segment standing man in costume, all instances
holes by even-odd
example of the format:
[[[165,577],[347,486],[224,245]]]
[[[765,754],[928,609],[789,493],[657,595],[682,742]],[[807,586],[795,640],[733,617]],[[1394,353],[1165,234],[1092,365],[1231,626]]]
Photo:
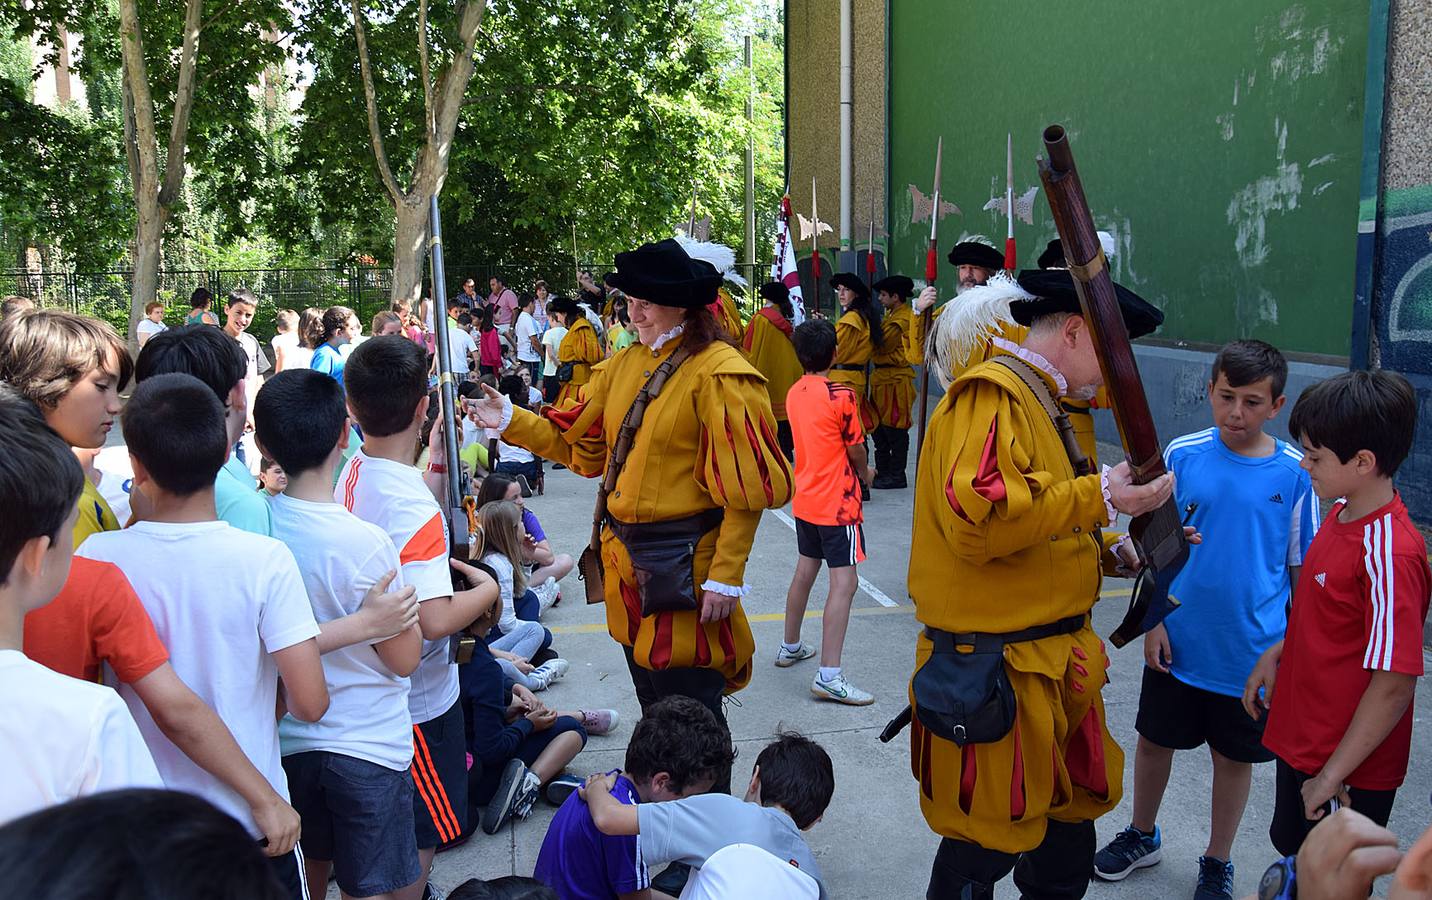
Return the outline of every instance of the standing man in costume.
[[[993,898],[994,885],[1013,870],[1016,885],[1029,898],[1079,898],[1087,891],[1095,848],[1094,819],[1118,805],[1124,758],[1107,730],[1101,693],[1108,665],[1104,645],[1091,628],[1089,613],[1099,594],[1102,574],[1137,562],[1130,546],[1100,532],[1120,512],[1133,516],[1154,509],[1172,494],[1171,476],[1135,486],[1127,464],[1080,477],[1048,411],[1057,397],[1090,396],[1102,381],[1096,350],[1069,273],[1033,271],[969,290],[945,312],[958,339],[946,359],[965,358],[993,331],[1012,321],[1029,329],[1022,343],[958,374],[931,416],[916,486],[912,543],[923,550],[911,558],[908,586],[924,629],[916,641],[911,757],[923,814],[931,828],[943,837],[933,865],[928,898]],[[959,730],[935,717],[952,691],[980,699],[1000,685],[1014,698],[1014,709],[992,729],[969,717]],[[1121,288],[1120,305],[1131,337],[1150,333],[1163,319],[1158,310]],[[958,652],[970,644],[983,653]]]
[[[983,286],[998,272],[1002,270],[1004,263],[1002,254],[991,245],[980,240],[966,240],[954,245],[947,256],[949,262],[956,268],[957,278],[956,295],[975,287]],[[927,336],[924,331],[922,313],[938,301],[937,288],[931,285],[925,287],[914,304],[914,325],[911,331],[912,338],[908,348],[907,356],[911,365],[923,365]]]
[[[1088,399],[1067,398],[1060,401],[1069,418],[1081,448],[1091,461],[1097,462],[1097,445],[1092,408],[1108,408],[1107,394],[1102,387],[1093,397]],[[1037,259],[1037,266],[1042,270],[1068,270],[1060,238],[1054,238]],[[1103,241],[1108,233],[1098,232],[1107,258],[1114,255],[1113,240]]]
[[[762,377],[721,334],[708,308],[722,279],[710,264],[692,260],[673,239],[619,254],[612,282],[628,296],[628,314],[641,340],[596,366],[577,403],[537,414],[517,408],[490,387],[476,411],[481,424],[500,433],[503,440],[565,465],[590,478],[603,474],[626,414],[655,369],[683,349],[688,353],[647,408],[609,500],[599,548],[605,573],[605,602],[609,634],[624,648],[637,697],[644,710],[660,698],[679,693],[699,700],[725,722],[721,698],[744,687],[750,679],[755,640],[739,600],[746,594],[745,567],[763,509],[781,507],[791,498],[791,473],[776,439],[776,427]],[[682,547],[670,554],[674,537]]]
[[[837,346],[834,362],[827,376],[830,381],[850,386],[860,400],[862,428],[867,435],[872,433],[879,421],[870,400],[868,385],[868,369],[874,354],[882,348],[884,336],[880,314],[864,281],[852,273],[839,273],[831,279],[842,312],[836,323]],[[862,481],[861,488],[862,500],[869,500],[870,488]]]
[[[903,489],[907,487],[906,468],[915,391],[914,372],[906,356],[915,324],[908,301],[914,287],[912,279],[903,275],[891,275],[872,285],[884,310],[882,322],[883,341],[873,358],[874,370],[871,377],[871,400],[879,420],[874,435],[877,474],[872,484],[874,489]]]
[[[778,441],[788,460],[793,460],[793,437],[786,409],[786,396],[792,385],[804,375],[803,368],[796,354],[792,340],[794,313],[787,286],[776,280],[761,285],[759,292],[764,302],[763,308],[752,317],[746,327],[742,347],[749,361],[766,379],[766,387],[777,426]]]
[[[557,378],[561,385],[556,402],[557,407],[580,400],[581,391],[591,377],[592,367],[603,359],[602,347],[597,332],[578,303],[569,298],[559,296],[549,303],[548,311],[567,331],[558,347],[557,358],[558,365]]]

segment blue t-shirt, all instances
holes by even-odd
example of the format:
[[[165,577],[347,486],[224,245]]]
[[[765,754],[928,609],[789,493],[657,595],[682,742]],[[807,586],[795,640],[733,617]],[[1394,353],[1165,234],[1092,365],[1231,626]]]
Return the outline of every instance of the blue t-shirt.
[[[619,894],[636,892],[650,886],[650,879],[638,838],[634,836],[606,836],[597,830],[587,805],[577,792],[573,792],[558,811],[549,826],[536,863],[534,877],[553,889],[561,900],[613,900]],[[612,794],[625,804],[635,805],[640,802],[634,784],[624,776],[618,775]]]
[[[231,452],[229,459],[217,474],[215,485],[215,501],[217,517],[235,528],[266,536],[271,536],[271,512],[266,493],[256,489],[257,482],[246,466]]]
[[[344,383],[343,372],[346,360],[341,352],[330,344],[324,343],[315,350],[310,360],[310,368],[332,376],[342,388]]]
[[[1198,505],[1187,521],[1201,532],[1204,543],[1191,547],[1189,561],[1171,585],[1171,593],[1183,604],[1165,620],[1173,657],[1172,674],[1187,684],[1222,695],[1241,697],[1246,680],[1261,654],[1284,635],[1287,623],[1286,610],[1291,594],[1289,566],[1299,566],[1317,528],[1318,510],[1308,474],[1300,468],[1301,451],[1276,438],[1274,452],[1266,457],[1244,457],[1226,447],[1216,427],[1174,439],[1164,452],[1165,464],[1176,476],[1176,500],[1181,512],[1191,503]]]

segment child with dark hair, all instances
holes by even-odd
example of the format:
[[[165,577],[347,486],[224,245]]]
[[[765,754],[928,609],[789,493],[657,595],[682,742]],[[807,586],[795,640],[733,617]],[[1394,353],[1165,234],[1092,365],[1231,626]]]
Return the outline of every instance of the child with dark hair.
[[[307,367],[307,360],[300,366],[296,365],[296,351],[300,344],[298,329],[300,319],[299,312],[285,308],[275,311],[275,333],[269,342],[274,354],[274,370],[275,374],[289,368]]]
[[[244,288],[238,288],[229,293],[226,305],[226,320],[222,330],[238,342],[245,358],[245,372],[244,379],[247,396],[246,408],[252,411],[254,399],[261,385],[261,375],[271,368],[268,358],[262,351],[258,342],[247,330],[257,310],[258,299],[252,292]],[[246,426],[252,428],[251,414]]]
[[[612,792],[616,779],[610,773],[590,776],[582,792],[597,830],[608,836],[639,836],[646,865],[675,860],[700,869],[714,853],[731,844],[748,844],[760,848],[820,884],[821,878],[812,853],[800,834],[820,820],[833,795],[835,785],[831,759],[819,744],[794,732],[782,734],[758,754],[744,801],[724,793],[707,793],[664,802],[625,805]],[[730,896],[795,896],[768,881],[770,873],[762,872],[749,875],[760,880],[732,886]],[[828,896],[822,883],[819,896]]]
[[[502,367],[502,341],[494,318],[495,312],[492,306],[483,306],[478,314],[477,327],[478,333],[478,357],[481,374],[495,376],[499,375]]]
[[[257,491],[265,493],[269,498],[281,494],[287,485],[286,473],[280,464],[266,456],[261,456]]]
[[[1263,725],[1245,713],[1241,701],[1244,683],[1260,655],[1279,639],[1286,628],[1286,611],[1304,556],[1317,530],[1318,510],[1308,475],[1300,468],[1301,452],[1263,430],[1283,407],[1288,364],[1277,348],[1256,339],[1225,344],[1215,358],[1207,388],[1214,427],[1170,440],[1164,454],[1166,468],[1176,475],[1176,500],[1188,523],[1204,535],[1170,588],[1183,606],[1144,637],[1145,664],[1138,711],[1132,822],[1095,856],[1095,875],[1116,881],[1161,859],[1161,835],[1156,820],[1176,751],[1208,746],[1212,761],[1212,817],[1207,847],[1199,859],[1195,898],[1202,900],[1232,896],[1231,848],[1247,801],[1254,765],[1273,759],[1262,743]]]
[[[414,820],[421,867],[426,877],[438,845],[459,840],[466,833],[468,784],[464,719],[456,664],[450,660],[449,639],[492,609],[500,594],[492,578],[476,569],[449,560],[448,525],[437,498],[445,496],[446,467],[440,450],[433,454],[425,476],[413,467],[413,453],[428,412],[427,361],[421,348],[400,336],[371,337],[353,352],[346,367],[347,406],[364,433],[364,446],[345,463],[334,497],[357,517],[384,530],[398,550],[404,584],[415,587],[420,629],[424,638],[421,661],[411,676],[408,704],[415,746],[421,748],[410,769],[415,788]],[[471,587],[455,591],[452,573],[456,569]],[[429,430],[429,439],[441,447],[440,429]]]
[[[707,792],[718,779],[727,775],[735,755],[726,726],[702,703],[689,697],[674,694],[652,703],[635,727],[627,748],[623,770],[607,773],[614,777],[606,792],[622,805],[674,800]],[[587,801],[575,792],[563,804],[549,826],[535,868],[535,877],[554,889],[562,900],[601,898],[607,900],[648,890],[651,882],[642,842],[634,833],[610,836],[598,829]]]
[[[289,791],[279,759],[278,733],[274,716],[281,676],[286,710],[306,721],[318,721],[330,702],[315,639],[319,633],[292,553],[276,540],[236,529],[216,518],[213,481],[229,453],[224,411],[211,388],[192,376],[175,373],[147,377],[135,391],[124,412],[123,430],[133,465],[135,488],[148,500],[150,516],[122,531],[93,535],[83,548],[83,556],[116,565],[126,576],[145,607],[179,677],[226,722],[243,751],[285,801]],[[148,712],[134,686],[122,685],[119,690],[135,718],[167,786],[202,796],[243,823],[257,841],[265,836],[244,797],[190,759]],[[298,850],[272,858],[275,872],[295,897],[307,896]]]
[[[1268,710],[1263,743],[1277,758],[1276,801],[1269,837],[1280,854],[1294,855],[1317,820],[1339,802],[1385,826],[1409,762],[1416,681],[1424,672],[1422,640],[1432,584],[1425,544],[1395,489],[1393,477],[1410,450],[1417,418],[1417,396],[1405,377],[1384,371],[1352,371],[1305,389],[1292,410],[1289,429],[1303,443],[1303,465],[1319,498],[1336,500],[1303,559],[1310,576],[1297,582],[1285,638],[1263,653],[1247,682],[1242,700],[1251,715]]]
[[[0,385],[0,502],[6,513],[0,517],[0,707],[6,711],[0,726],[0,767],[5,773],[5,790],[0,793],[0,823],[84,794],[132,786],[162,786],[159,775],[129,712],[109,688],[64,676],[29,658],[23,650],[25,614],[50,602],[65,583],[70,570],[76,505],[85,476],[63,440],[46,426],[37,409],[10,387]],[[6,872],[7,883],[14,887],[13,872]]]
[[[169,330],[150,339],[135,362],[135,378],[141,382],[158,375],[176,373],[191,375],[208,387],[223,407],[228,447],[234,447],[244,435],[249,419],[249,393],[247,389],[245,356],[238,343],[221,330],[194,325]],[[237,528],[257,534],[268,535],[270,531],[269,505],[254,489],[254,478],[242,460],[230,452],[214,480],[214,497],[218,518]]]
[[[192,325],[207,325],[216,326],[220,324],[218,318],[211,310],[213,298],[211,292],[203,286],[195,288],[190,297],[191,310],[186,316],[184,324],[187,326]]]
[[[418,665],[421,649],[414,588],[402,586],[399,554],[385,531],[356,517],[333,499],[333,479],[350,432],[342,389],[333,379],[312,370],[290,370],[273,377],[260,392],[254,413],[259,445],[290,474],[284,491],[272,499],[274,535],[294,553],[320,633],[318,641],[331,703],[322,720],[310,724],[288,715],[278,724],[285,767],[296,807],[303,818],[308,879],[313,884],[326,884],[331,867],[342,891],[349,897],[388,895],[414,884],[420,876],[413,818],[413,781],[407,776],[414,750],[408,707],[408,676]],[[397,613],[383,621],[383,609],[394,607]]]
[[[341,348],[348,344],[357,336],[361,335],[361,324],[352,310],[343,306],[336,306],[326,309],[309,336],[314,352],[308,367],[331,376],[342,386],[344,385],[344,372],[347,359]]]
[[[523,479],[525,491],[530,495],[531,485],[536,483],[539,478],[540,465],[532,452],[522,447],[508,444],[498,439],[498,456],[495,471]],[[527,385],[519,375],[507,375],[502,377],[498,384],[498,390],[511,399],[515,408],[529,409],[529,397]]]
[[[504,876],[499,878],[483,881],[476,879],[470,879],[452,890],[447,896],[447,900],[559,900],[554,891],[535,879],[516,876]]]
[[[796,353],[806,373],[790,389],[785,399],[795,450],[793,512],[796,524],[799,557],[786,600],[784,638],[775,658],[776,666],[785,668],[815,655],[816,650],[800,638],[810,591],[823,563],[829,568],[829,590],[822,619],[821,665],[809,688],[816,698],[852,705],[873,704],[873,695],[850,684],[842,672],[841,657],[850,610],[858,580],[857,564],[865,559],[861,486],[869,484],[874,474],[869,467],[860,412],[860,398],[849,385],[836,383],[827,377],[837,350],[837,329],[825,320],[811,319],[794,329],[793,338]]]

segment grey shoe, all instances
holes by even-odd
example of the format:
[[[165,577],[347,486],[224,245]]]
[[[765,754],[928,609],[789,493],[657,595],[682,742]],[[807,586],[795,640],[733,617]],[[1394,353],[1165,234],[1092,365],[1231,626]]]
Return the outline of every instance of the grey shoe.
[[[529,770],[525,772],[525,777],[512,802],[511,816],[520,819],[525,819],[530,813],[540,793],[541,783],[539,776]]]
[[[491,835],[497,833],[513,813],[514,804],[528,777],[534,778],[520,759],[512,759],[507,764],[503,771],[496,791],[481,814],[480,826],[484,832]]]
[[[783,642],[778,648],[778,652],[775,661],[775,665],[782,668],[789,667],[800,661],[810,658],[815,655],[815,649],[808,643],[801,641],[799,648],[795,651],[788,651]]]

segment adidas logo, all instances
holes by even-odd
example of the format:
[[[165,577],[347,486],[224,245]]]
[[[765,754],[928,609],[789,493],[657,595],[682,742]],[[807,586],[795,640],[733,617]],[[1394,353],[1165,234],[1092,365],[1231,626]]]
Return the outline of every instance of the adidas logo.
[[[1271,502],[1280,504],[1284,503],[1281,493],[1276,492],[1268,498]]]
[[[1326,577],[1326,573],[1319,572],[1315,576],[1315,580],[1319,585],[1321,587],[1325,587]]]

